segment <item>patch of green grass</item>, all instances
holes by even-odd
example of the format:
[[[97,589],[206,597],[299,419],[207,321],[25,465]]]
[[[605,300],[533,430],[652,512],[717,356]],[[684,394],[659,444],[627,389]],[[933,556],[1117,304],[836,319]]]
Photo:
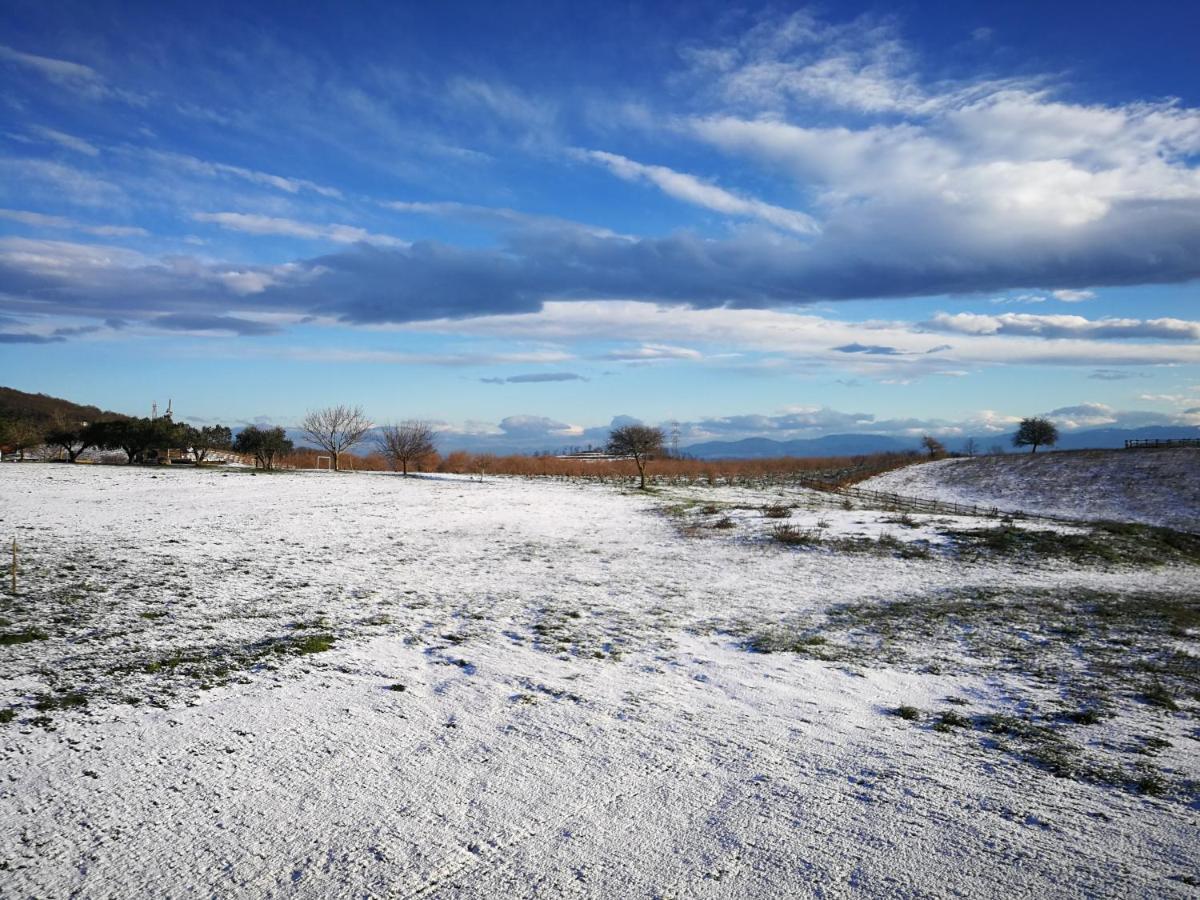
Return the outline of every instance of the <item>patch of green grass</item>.
[[[916,721],[920,719],[920,710],[910,705],[902,705],[892,710],[892,714],[907,721]]]
[[[805,654],[811,655],[814,648],[824,647],[828,642],[824,636],[817,634],[799,634],[783,630],[775,630],[754,635],[746,641],[748,649],[760,653],[777,653],[781,652]]]
[[[1066,533],[1042,529],[1022,528],[1006,523],[994,528],[971,530],[948,530],[943,533],[952,538],[960,550],[1005,555],[1020,555],[1030,557],[1064,557],[1080,563],[1096,563],[1148,565],[1175,563],[1200,564],[1200,536],[1159,527],[1126,523],[1101,523],[1090,531],[1081,533]]]
[[[23,631],[0,633],[0,646],[7,646],[49,639],[49,635],[37,629],[27,629]]]
[[[818,531],[814,529],[803,529],[790,524],[778,524],[771,529],[772,539],[782,544],[790,546],[816,546],[820,544],[822,539]]]
[[[69,691],[56,695],[42,695],[34,702],[34,709],[43,712],[87,707],[89,700],[85,693],[78,691]]]
[[[1151,796],[1162,796],[1167,793],[1168,785],[1162,774],[1152,770],[1142,769],[1133,782],[1133,786],[1139,793]]]
[[[953,710],[943,712],[938,715],[933,725],[934,730],[941,732],[946,732],[954,728],[966,728],[972,726],[972,720]]]
[[[1173,695],[1164,685],[1158,682],[1146,684],[1141,690],[1140,697],[1145,703],[1171,711],[1178,711],[1179,707]]]
[[[911,712],[943,734],[976,734],[983,750],[1006,753],[1049,774],[1125,790],[1137,790],[1144,773],[1129,766],[1129,754],[1151,756],[1162,749],[1155,742],[1126,733],[1131,723],[1120,713],[1139,702],[1191,714],[1200,702],[1200,636],[1192,626],[1200,615],[1200,596],[1194,593],[1110,593],[1086,589],[998,590],[978,588],[887,602],[869,601],[836,605],[825,611],[769,627],[743,621],[728,632],[739,636],[747,650],[769,653],[792,652],[823,661],[948,674],[973,674],[1004,683],[1014,711],[969,715],[966,710],[936,714]],[[1075,728],[1104,722],[1126,737],[1075,744]],[[1037,705],[1046,701],[1051,707],[1043,714]],[[1176,791],[1168,778],[1164,791]],[[1183,786],[1180,798],[1192,790]]]
[[[289,653],[295,655],[308,655],[327,651],[333,647],[336,640],[334,636],[327,634],[314,634],[283,642],[277,645],[276,652]]]
[[[0,709],[0,724],[6,724],[14,720],[16,716],[16,711],[11,708]]]
[[[776,519],[783,519],[790,518],[792,511],[788,506],[780,504],[773,504],[762,507],[762,511],[765,518]]]

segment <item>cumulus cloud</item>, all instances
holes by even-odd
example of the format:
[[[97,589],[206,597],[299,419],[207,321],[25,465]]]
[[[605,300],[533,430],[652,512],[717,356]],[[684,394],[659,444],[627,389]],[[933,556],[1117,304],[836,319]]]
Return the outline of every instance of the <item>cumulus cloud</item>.
[[[640,98],[641,124],[672,159],[724,155],[720,181],[636,160],[616,125],[604,134],[611,151],[538,148],[539,165],[587,160],[628,181],[648,184],[689,204],[747,222],[715,239],[685,231],[635,236],[466,203],[396,202],[391,211],[487,220],[501,227],[495,245],[414,242],[328,221],[362,200],[312,180],[131,145],[101,148],[41,125],[41,136],[79,152],[76,162],[98,168],[117,158],[166,176],[195,175],[264,189],[256,212],[198,212],[198,220],[242,233],[329,241],[335,252],[261,265],[187,257],[132,256],[109,246],[0,243],[0,308],[147,321],[162,315],[228,315],[250,300],[256,310],[362,325],[458,322],[461,329],[530,330],[646,342],[614,360],[696,359],[661,348],[741,342],[794,360],[838,358],[858,372],[902,378],[984,362],[1032,361],[1097,366],[1194,362],[1198,323],[1172,318],[1120,319],[943,313],[924,324],[926,331],[956,335],[937,360],[919,361],[932,342],[909,323],[849,324],[781,311],[817,301],[1011,291],[1019,302],[1087,301],[1100,286],[1183,281],[1200,277],[1200,111],[1175,100],[1086,104],[1062,99],[1052,78],[934,80],[891,21],[869,17],[839,25],[802,13],[758,17],[733,36],[711,45],[687,47],[669,97],[682,98],[676,108],[656,108]],[[556,105],[495,82],[458,78],[434,90],[457,109],[544,133],[566,127]],[[48,160],[0,160],[0,179],[79,204],[125,206],[127,185]],[[95,68],[0,47],[0,64],[80,90],[111,91]],[[121,225],[92,225],[16,210],[27,226],[136,237]],[[642,322],[643,330],[612,334],[616,320]]]
[[[499,428],[507,437],[521,439],[554,437],[559,438],[575,436],[582,432],[581,428],[545,417],[532,415],[516,415],[506,417],[499,422]]]
[[[867,18],[834,27],[806,12],[768,19],[726,43],[692,52],[691,84],[708,111],[674,118],[674,129],[740,160],[751,160],[772,177],[787,176],[811,197],[812,212],[823,231],[812,251],[844,271],[859,268],[883,296],[894,281],[913,294],[1044,285],[1069,302],[1086,299],[1092,285],[1187,280],[1196,269],[1170,250],[1179,239],[1192,246],[1200,221],[1200,182],[1195,159],[1200,145],[1200,111],[1169,101],[1086,106],[1057,99],[1050,80],[930,82],[921,77],[920,62],[890,22]],[[1164,270],[1154,247],[1175,258]]]

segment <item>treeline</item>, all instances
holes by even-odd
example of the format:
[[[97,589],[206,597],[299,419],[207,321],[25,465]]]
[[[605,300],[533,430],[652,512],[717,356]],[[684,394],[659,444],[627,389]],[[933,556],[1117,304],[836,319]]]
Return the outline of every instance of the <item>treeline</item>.
[[[87,451],[119,451],[124,453],[128,464],[158,462],[169,459],[204,464],[216,454],[233,453],[253,457],[260,468],[271,469],[276,468],[283,456],[294,451],[294,446],[282,427],[264,428],[253,426],[242,429],[235,438],[230,428],[222,425],[196,426],[175,422],[166,416],[157,418],[115,418],[76,424],[55,423],[39,426],[27,420],[0,420],[0,447],[23,458],[26,451],[40,451],[39,456],[64,459],[74,463]]]
[[[234,453],[239,461],[253,460],[258,468],[320,469],[345,467],[360,471],[432,472],[477,475],[503,475],[621,481],[636,477],[643,488],[648,482],[762,483],[816,476],[828,483],[846,484],[912,461],[913,453],[888,453],[869,456],[732,460],[681,459],[667,452],[662,429],[638,424],[613,428],[606,446],[608,458],[561,458],[547,455],[474,453],[464,451],[438,452],[436,431],[429,423],[415,420],[390,425],[373,423],[359,407],[337,406],[308,412],[298,428],[311,447],[295,447],[282,427],[248,426],[235,436],[229,427],[215,424],[199,427],[174,421],[169,415],[155,418],[135,418],[104,414],[97,421],[69,423],[61,417],[49,424],[20,420],[0,420],[0,449],[23,456],[24,451],[37,448],[41,457],[76,461],[87,451],[121,451],[127,463],[228,461]],[[365,443],[373,451],[359,455],[353,451]],[[931,456],[941,447],[928,447]]]

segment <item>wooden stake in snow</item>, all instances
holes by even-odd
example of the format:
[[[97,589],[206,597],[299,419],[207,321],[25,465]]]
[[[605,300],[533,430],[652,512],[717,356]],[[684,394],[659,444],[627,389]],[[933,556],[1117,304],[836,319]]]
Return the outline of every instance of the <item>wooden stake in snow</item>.
[[[17,540],[14,534],[12,545],[11,585],[11,592],[15,597],[17,593],[17,575],[18,549]]]

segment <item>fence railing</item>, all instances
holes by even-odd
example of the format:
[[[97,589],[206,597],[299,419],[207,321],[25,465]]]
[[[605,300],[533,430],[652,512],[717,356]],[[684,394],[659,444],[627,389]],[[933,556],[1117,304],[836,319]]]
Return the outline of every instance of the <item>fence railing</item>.
[[[969,505],[946,501],[921,498],[848,486],[844,486],[814,478],[800,479],[805,487],[875,504],[887,508],[905,511],[994,518],[1006,517],[1016,519],[1068,522],[1076,521],[1066,517],[1042,514],[1034,514],[1019,510],[1003,509],[993,506]]]
[[[1124,441],[1125,449],[1154,448],[1179,447],[1200,447],[1200,438],[1188,438],[1184,439],[1132,439]]]

